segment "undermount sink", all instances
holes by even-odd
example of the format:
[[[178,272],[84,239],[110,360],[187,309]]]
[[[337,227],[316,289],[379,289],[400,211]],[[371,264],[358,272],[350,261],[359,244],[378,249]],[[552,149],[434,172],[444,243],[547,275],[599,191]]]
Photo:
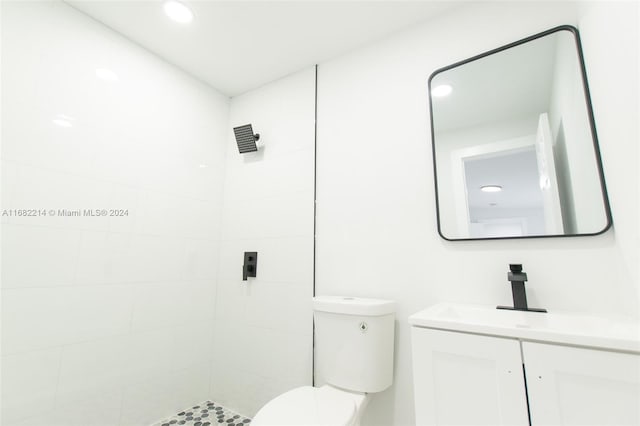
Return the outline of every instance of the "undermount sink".
[[[492,306],[439,303],[409,317],[409,323],[413,326],[515,338],[533,341],[540,341],[625,351],[640,352],[640,325],[636,322],[622,319],[566,313],[543,313],[503,310],[499,310]]]

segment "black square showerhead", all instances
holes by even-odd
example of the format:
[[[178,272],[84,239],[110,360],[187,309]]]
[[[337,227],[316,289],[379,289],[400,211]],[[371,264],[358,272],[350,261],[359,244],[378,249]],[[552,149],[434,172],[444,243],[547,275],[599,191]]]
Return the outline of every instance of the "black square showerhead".
[[[240,154],[257,151],[256,141],[259,140],[260,136],[259,134],[254,134],[252,128],[251,124],[240,126],[234,128],[235,136]]]

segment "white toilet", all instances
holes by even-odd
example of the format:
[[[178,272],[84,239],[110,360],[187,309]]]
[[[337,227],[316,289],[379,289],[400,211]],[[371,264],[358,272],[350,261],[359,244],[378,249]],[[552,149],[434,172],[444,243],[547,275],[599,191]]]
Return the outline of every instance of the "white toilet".
[[[261,408],[251,422],[251,426],[282,426],[286,425],[307,426],[358,426],[368,400],[368,394],[382,391],[391,386],[393,379],[394,327],[395,302],[384,300],[329,296],[322,296],[313,298],[315,333],[315,377],[320,387],[305,386],[293,389],[278,396]]]

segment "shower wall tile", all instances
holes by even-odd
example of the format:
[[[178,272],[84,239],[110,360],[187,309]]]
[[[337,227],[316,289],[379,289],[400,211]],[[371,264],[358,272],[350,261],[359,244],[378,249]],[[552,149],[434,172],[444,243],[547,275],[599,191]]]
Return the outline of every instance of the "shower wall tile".
[[[219,263],[220,243],[216,241],[212,241],[203,239],[188,239],[185,243],[185,250],[184,259],[185,263],[184,272],[182,279],[187,281],[200,280],[216,280]]]
[[[313,149],[314,144],[315,118],[315,77],[314,68],[309,68],[263,86],[257,89],[233,98],[231,102],[230,122],[232,127],[251,123],[255,132],[261,135],[259,143],[264,146],[262,153],[257,153],[259,157],[268,162],[279,159],[285,154],[304,149]],[[239,158],[232,130],[229,128],[229,142],[236,150],[227,150],[227,164],[239,161],[248,162],[256,158],[256,153]]]
[[[12,163],[2,159],[0,162],[0,192],[3,196],[1,198],[3,209],[8,205],[10,205],[18,189],[14,184],[18,181],[19,171],[19,167]],[[10,218],[6,215],[0,215],[0,223],[3,224],[9,223]],[[0,156],[2,154],[0,150]]]
[[[245,316],[247,301],[249,290],[247,285],[242,284],[243,282],[240,278],[233,280],[226,280],[220,276],[217,285],[217,289],[215,313],[216,320],[233,322],[238,321],[243,321]],[[242,274],[242,263],[236,269],[238,274]],[[260,264],[260,258],[258,255],[258,269]]]
[[[221,211],[221,201],[216,202],[177,196],[169,194],[144,191],[139,196],[136,213],[140,219],[135,222],[134,232],[141,234],[178,236],[192,238],[218,239],[217,230],[219,226]]]
[[[142,284],[135,286],[134,295],[134,305],[130,317],[130,328],[134,331],[154,329],[160,327],[174,326],[213,320],[214,316],[215,296],[215,287],[211,285],[210,281],[199,282],[195,281],[188,283],[181,282],[173,283],[149,284]]]
[[[3,366],[2,387],[2,394],[9,393],[3,398],[2,413],[2,424],[8,424],[21,417],[25,411],[37,416],[54,408],[55,398],[61,355],[61,347],[39,351],[34,351],[23,354],[2,356],[1,361]]]
[[[265,282],[255,279],[250,285],[251,297],[247,298],[245,321],[247,325],[269,329],[286,331],[302,335],[311,335],[312,329],[308,326],[312,319],[311,299],[313,295],[311,286],[307,285]],[[291,321],[292,317],[298,321]]]
[[[77,230],[63,229],[35,226],[3,224],[2,229],[2,288],[19,287],[69,285],[73,283],[81,235],[81,231]]]
[[[259,389],[264,388],[266,383],[272,380],[271,378],[254,375],[237,369],[232,365],[228,365],[224,370],[220,368],[214,368],[212,375],[212,392],[220,397],[216,402],[224,406],[232,404],[236,406],[235,411],[239,413],[247,412],[254,409],[256,405],[256,395]],[[295,387],[294,383],[291,388]]]
[[[135,425],[146,426],[173,415],[198,401],[204,401],[203,397],[208,393],[210,372],[211,368],[210,361],[202,364],[198,364],[175,372],[170,375],[160,376],[147,381],[134,384],[125,388],[122,395],[122,411],[119,426],[130,426]]]
[[[31,411],[34,415],[24,420],[8,423],[3,423],[4,426],[113,426],[119,424],[121,401],[122,399],[121,392],[115,393],[105,393],[99,397],[87,398],[67,404],[59,404],[57,409],[51,410],[43,414],[37,414],[39,410]]]
[[[98,252],[103,251],[102,262],[91,254],[81,249],[77,279],[77,284],[83,284],[81,272],[85,273],[84,277],[90,279],[94,271],[90,265],[100,268],[95,276],[107,279],[107,283],[163,282],[180,280],[185,275],[184,266],[185,268],[184,252],[186,244],[186,239],[176,237],[136,234],[109,233],[104,240],[96,235],[83,239],[83,243],[88,245],[90,250],[92,243]],[[83,266],[88,266],[88,270],[82,270]],[[89,265],[82,263],[86,261]]]
[[[75,278],[75,283],[82,285],[120,283],[131,277],[129,271],[135,260],[130,258],[128,254],[133,236],[128,233],[118,233],[83,231],[81,234]]]
[[[121,415],[120,409],[122,404],[122,392],[103,392],[98,396],[88,397],[69,403],[58,402],[56,409],[41,422],[33,422],[32,426],[112,426],[119,424],[119,420]]]
[[[92,397],[120,392],[127,379],[124,374],[127,358],[127,339],[121,336],[67,346],[63,347],[56,398],[57,406],[66,405]]]
[[[170,411],[169,407],[173,407],[174,395],[171,391],[172,385],[169,380],[154,380],[134,385],[126,389],[123,394],[122,411],[119,426],[128,426],[149,425],[160,419],[163,413]],[[181,408],[178,408],[172,412],[174,413]]]
[[[31,217],[10,217],[9,222],[13,224],[33,225],[72,228],[99,230],[106,230],[109,223],[108,219],[84,216],[76,217],[63,216],[58,213],[59,210],[74,210],[111,208],[111,197],[113,190],[113,185],[107,182],[83,176],[20,164],[18,168],[19,172],[16,181],[11,184],[21,189],[13,194],[6,207],[13,209],[32,209],[43,210],[47,212],[47,216]],[[56,212],[52,216],[51,211]]]
[[[247,354],[248,361],[244,367],[244,371],[263,376],[295,381],[300,380],[310,373],[312,347],[309,343],[311,339],[311,333],[303,334],[296,334],[283,330],[277,330],[246,326],[243,332],[249,336],[249,350]]]
[[[213,358],[213,349],[218,344],[214,336],[213,322],[208,319],[200,323],[193,323],[183,326],[174,327],[172,330],[173,334],[172,345],[172,358],[171,360],[173,369],[184,368],[184,369],[209,364]]]
[[[175,411],[192,405],[194,401],[200,401],[204,400],[209,392],[212,363],[209,360],[208,362],[187,368],[173,373],[171,377],[171,387],[174,397],[171,407]]]
[[[257,195],[261,197],[272,197],[280,195],[300,193],[308,195],[313,193],[313,178],[314,168],[308,166],[313,164],[314,151],[306,147],[290,152],[286,152],[269,160],[265,159],[250,161],[243,156],[229,157],[226,172],[226,185],[225,202],[254,199]],[[266,141],[263,150],[269,150],[270,146]]]
[[[2,217],[2,366],[3,386],[1,403],[10,419],[2,425],[32,424],[42,426],[150,424],[208,396],[212,360],[216,291],[229,116],[229,99],[62,2],[5,2],[1,3],[2,99],[1,203],[3,209],[44,209],[48,215]],[[125,209],[125,216],[83,216],[83,209]],[[97,79],[96,68],[108,68],[118,75],[117,82]],[[58,209],[81,210],[80,216],[60,216]],[[60,128],[51,120],[65,118],[72,126]],[[149,402],[146,406],[142,395],[149,390]]]
[[[313,194],[306,192],[301,192],[290,195],[281,195],[268,198],[257,198],[252,200],[230,201],[225,203],[223,218],[224,225],[222,235],[223,240],[237,239],[276,238],[296,236],[311,236],[313,232]]]
[[[164,328],[156,330],[147,331],[131,334],[123,337],[125,349],[125,361],[120,373],[123,375],[125,387],[126,386],[150,380],[156,377],[161,377],[168,372],[174,370],[174,366],[173,362],[174,354],[178,349],[173,345],[176,331],[172,328]],[[176,365],[176,369],[184,368],[184,366]]]
[[[252,417],[265,401],[290,388],[311,383],[313,266],[314,212],[314,154],[315,71],[311,68],[232,99],[230,109],[230,127],[251,123],[255,132],[259,133],[258,152],[239,155],[232,131],[228,134],[227,159],[215,315],[216,327],[211,379],[211,399],[245,416]],[[243,255],[245,251],[258,251],[257,277],[242,281]],[[268,383],[286,383],[279,387],[270,387]]]
[[[2,291],[2,354],[10,354],[86,341],[123,333],[130,329],[133,304],[132,288],[122,285],[112,286],[72,286],[56,288],[41,287],[22,289],[6,289]]]
[[[109,232],[122,233],[130,233],[134,231],[136,220],[145,220],[138,212],[139,199],[140,191],[135,186],[112,184],[108,204],[111,208],[118,209],[127,209],[128,216],[119,216],[109,217],[108,222],[108,228]]]
[[[223,241],[220,246],[220,255],[219,276],[221,280],[232,282],[238,285],[243,284],[241,271],[244,251],[258,251],[259,281],[274,282],[300,285],[311,291],[313,279],[313,236],[289,237],[282,237],[277,238],[251,239],[238,239]]]

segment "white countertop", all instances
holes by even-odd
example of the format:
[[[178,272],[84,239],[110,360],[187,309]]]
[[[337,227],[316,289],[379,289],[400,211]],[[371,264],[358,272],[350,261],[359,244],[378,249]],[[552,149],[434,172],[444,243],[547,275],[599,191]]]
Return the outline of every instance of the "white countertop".
[[[542,313],[504,310],[498,310],[495,306],[440,303],[409,316],[408,322],[413,326],[491,335],[529,340],[625,351],[640,352],[640,324],[636,321],[614,318],[559,312]]]

